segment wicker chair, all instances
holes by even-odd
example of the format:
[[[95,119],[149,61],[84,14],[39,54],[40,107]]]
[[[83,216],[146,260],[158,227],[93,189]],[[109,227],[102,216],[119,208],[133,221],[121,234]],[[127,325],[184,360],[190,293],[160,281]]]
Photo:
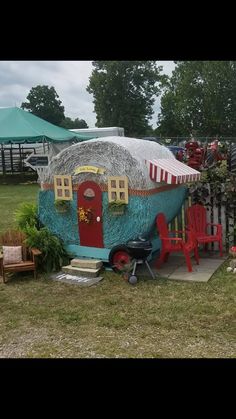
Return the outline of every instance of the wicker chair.
[[[35,280],[37,278],[36,263],[36,257],[42,253],[38,249],[32,248],[27,247],[24,242],[26,237],[24,233],[20,231],[14,230],[10,230],[3,233],[0,237],[0,246],[22,246],[22,261],[17,263],[4,263],[4,256],[0,254],[0,275],[2,275],[4,284],[6,281],[6,272],[10,272],[33,271]]]

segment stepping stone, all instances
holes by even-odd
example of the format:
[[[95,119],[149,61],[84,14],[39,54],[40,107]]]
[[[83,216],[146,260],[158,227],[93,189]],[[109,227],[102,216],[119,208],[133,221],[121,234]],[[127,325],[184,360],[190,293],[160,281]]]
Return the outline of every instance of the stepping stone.
[[[97,277],[100,270],[100,268],[96,269],[86,268],[79,268],[69,265],[62,267],[62,271],[66,273],[71,275],[84,276],[92,278]]]
[[[101,268],[103,264],[101,260],[89,259],[83,259],[73,258],[70,263],[72,267],[85,268],[96,269]]]

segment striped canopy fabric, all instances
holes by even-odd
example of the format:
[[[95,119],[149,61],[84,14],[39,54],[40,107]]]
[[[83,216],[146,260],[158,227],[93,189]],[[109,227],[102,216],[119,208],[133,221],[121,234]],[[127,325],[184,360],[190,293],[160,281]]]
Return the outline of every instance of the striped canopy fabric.
[[[152,181],[159,182],[165,182],[168,184],[179,184],[197,181],[200,180],[201,173],[198,171],[175,159],[154,159],[147,161],[149,168],[149,174]]]

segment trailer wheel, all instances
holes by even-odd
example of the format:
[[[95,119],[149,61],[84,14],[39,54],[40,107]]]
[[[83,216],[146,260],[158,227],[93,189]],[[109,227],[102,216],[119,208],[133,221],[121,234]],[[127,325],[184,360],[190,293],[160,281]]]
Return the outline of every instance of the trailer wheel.
[[[109,262],[111,266],[114,271],[119,273],[123,272],[125,265],[130,264],[132,260],[129,250],[126,245],[120,245],[114,246],[111,250],[109,256]]]

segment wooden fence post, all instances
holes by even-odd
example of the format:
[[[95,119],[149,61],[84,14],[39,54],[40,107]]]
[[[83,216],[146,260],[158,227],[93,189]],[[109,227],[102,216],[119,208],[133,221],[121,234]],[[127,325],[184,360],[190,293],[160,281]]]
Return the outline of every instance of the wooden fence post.
[[[4,176],[6,172],[5,163],[4,147],[4,146],[2,143],[1,147],[1,151],[2,163],[2,172]]]

